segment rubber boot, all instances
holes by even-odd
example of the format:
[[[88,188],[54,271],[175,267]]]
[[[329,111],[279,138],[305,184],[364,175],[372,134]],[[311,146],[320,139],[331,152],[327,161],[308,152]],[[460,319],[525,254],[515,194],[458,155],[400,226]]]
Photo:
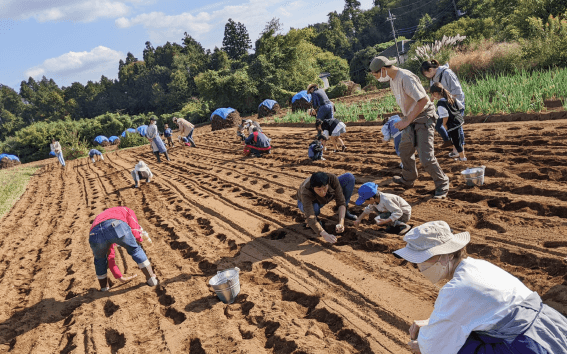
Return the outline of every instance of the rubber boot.
[[[346,210],[345,214],[345,218],[351,220],[357,220],[357,216],[352,214],[347,210]]]
[[[159,152],[154,152],[154,154],[157,158],[157,162],[160,163],[161,163],[161,158],[160,160]]]
[[[141,268],[141,269],[143,273],[146,277],[147,284],[151,286],[156,286],[158,283],[157,279],[152,269],[151,265],[146,266],[148,267]]]
[[[172,160],[170,159],[167,151],[164,153],[167,160],[170,161]]]

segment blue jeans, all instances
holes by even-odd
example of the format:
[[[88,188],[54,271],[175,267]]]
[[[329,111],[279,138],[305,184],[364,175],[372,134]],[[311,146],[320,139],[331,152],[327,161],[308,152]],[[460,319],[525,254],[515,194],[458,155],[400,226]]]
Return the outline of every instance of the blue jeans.
[[[437,120],[435,128],[440,135],[442,137],[443,141],[447,141],[451,140],[448,133],[444,127],[443,126],[443,119],[437,119]],[[465,145],[464,131],[463,130],[462,126],[458,128],[460,138],[459,140],[463,143],[460,145]],[[460,113],[464,115],[464,109],[462,109]]]
[[[97,224],[90,232],[89,242],[94,256],[94,261],[97,278],[101,279],[106,278],[108,264],[107,253],[111,245],[115,243],[125,248],[132,258],[139,266],[149,260],[142,248],[138,245],[130,227],[126,222],[114,219],[110,219]]]
[[[321,152],[314,152],[312,156],[309,158],[314,161],[319,160],[322,158],[323,152],[319,151]]]
[[[355,177],[350,173],[345,173],[345,174],[338,176],[339,182],[341,186],[346,203],[347,208],[353,192],[355,184]],[[320,210],[325,204],[321,205],[318,203],[313,203],[313,206],[316,217],[320,214]],[[304,213],[303,204],[299,199],[297,203],[299,210]]]
[[[64,165],[65,167],[65,162],[64,160],[63,153],[61,152],[59,153],[57,153],[57,158],[58,156],[59,161],[63,167]]]
[[[317,111],[317,119],[321,120],[332,119],[334,116],[333,104],[327,104],[319,107]],[[333,132],[328,132],[331,133]]]
[[[195,147],[196,146],[192,137],[194,130],[193,128],[190,133],[186,137],[189,142],[192,146],[193,147]]]

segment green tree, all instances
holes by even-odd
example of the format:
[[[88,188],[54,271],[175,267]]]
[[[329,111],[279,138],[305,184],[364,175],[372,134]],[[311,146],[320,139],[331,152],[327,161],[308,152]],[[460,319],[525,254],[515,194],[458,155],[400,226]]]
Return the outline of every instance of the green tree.
[[[231,59],[237,59],[246,54],[248,49],[252,48],[251,43],[248,32],[246,28],[243,24],[239,22],[237,23],[230,18],[225,26],[222,51],[223,49]]]

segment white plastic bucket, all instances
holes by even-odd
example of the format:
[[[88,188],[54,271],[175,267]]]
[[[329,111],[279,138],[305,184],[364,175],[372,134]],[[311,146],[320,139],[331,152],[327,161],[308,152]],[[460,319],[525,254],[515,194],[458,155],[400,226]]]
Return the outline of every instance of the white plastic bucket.
[[[223,303],[228,304],[233,303],[240,291],[239,277],[239,273],[240,269],[237,267],[217,272],[217,274],[209,280],[209,285],[215,290],[216,294]]]
[[[472,168],[468,168],[460,173],[465,177],[465,179],[467,186],[481,186],[484,184],[484,180],[485,166],[481,166],[479,167]]]

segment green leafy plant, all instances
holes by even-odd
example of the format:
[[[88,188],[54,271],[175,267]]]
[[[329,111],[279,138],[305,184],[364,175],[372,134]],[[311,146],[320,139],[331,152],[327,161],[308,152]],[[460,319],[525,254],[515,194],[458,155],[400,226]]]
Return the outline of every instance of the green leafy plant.
[[[120,142],[118,146],[120,149],[134,147],[149,144],[148,140],[137,133],[126,133],[126,137],[121,137]]]

